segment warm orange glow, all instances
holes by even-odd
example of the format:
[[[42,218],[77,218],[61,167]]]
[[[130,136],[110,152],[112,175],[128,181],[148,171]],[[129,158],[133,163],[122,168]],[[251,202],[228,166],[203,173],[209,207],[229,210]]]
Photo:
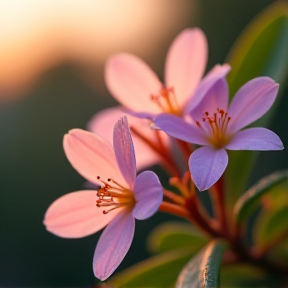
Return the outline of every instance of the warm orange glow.
[[[34,80],[39,73],[61,61],[77,61],[77,63],[88,63],[92,65],[103,64],[106,58],[112,53],[123,51],[135,53],[144,58],[149,57],[157,51],[163,42],[168,43],[187,23],[195,12],[194,1],[154,0],[88,0],[84,1],[52,0],[48,1],[26,0],[2,0],[0,4],[0,37],[1,41],[0,50],[0,61],[1,65],[0,76],[0,91],[17,87],[21,87]]]

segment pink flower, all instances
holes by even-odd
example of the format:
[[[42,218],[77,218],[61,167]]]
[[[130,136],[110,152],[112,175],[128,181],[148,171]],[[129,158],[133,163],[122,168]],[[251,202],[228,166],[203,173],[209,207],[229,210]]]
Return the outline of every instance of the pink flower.
[[[130,54],[118,54],[111,57],[106,64],[105,76],[106,84],[111,94],[125,107],[134,115],[141,118],[153,118],[162,113],[170,113],[179,116],[185,115],[187,111],[193,109],[201,100],[209,88],[219,79],[224,77],[230,69],[229,65],[216,65],[204,79],[200,82],[205,70],[207,59],[207,41],[203,32],[198,28],[186,29],[178,35],[172,44],[168,52],[165,67],[165,85],[161,83],[156,74],[142,60],[135,56]]]
[[[117,107],[109,108],[102,110],[94,115],[87,125],[87,129],[92,132],[100,136],[109,142],[113,141],[113,128],[114,124],[123,114],[123,108],[119,106]],[[130,115],[126,115],[129,121],[130,127],[138,131],[148,140],[155,146],[164,145],[168,150],[169,144],[169,138],[167,134],[162,131],[157,131],[150,129],[151,120],[137,118]],[[137,167],[138,170],[143,169],[147,167],[160,162],[163,161],[158,153],[147,143],[142,139],[136,135],[133,135],[133,140],[135,151]]]
[[[136,177],[136,165],[133,144],[126,116],[122,117],[116,123],[114,127],[113,141],[114,151],[111,144],[94,134],[78,129],[71,130],[64,138],[64,150],[73,167],[84,177],[91,182],[101,183],[102,187],[97,191],[90,190],[73,192],[61,197],[51,204],[45,215],[44,223],[48,231],[61,237],[72,238],[83,237],[98,231],[108,224],[100,238],[95,251],[93,261],[93,269],[95,276],[102,280],[106,279],[112,274],[122,261],[129,249],[134,235],[135,225],[135,219],[143,220],[151,216],[158,210],[163,198],[163,189],[156,174],[151,171],[144,171]],[[95,205],[95,195],[97,200]]]
[[[177,116],[165,114],[159,116],[155,121],[155,128],[159,128],[174,137],[192,143],[203,146],[192,153],[189,159],[189,166],[192,178],[200,191],[205,190],[211,187],[221,176],[224,172],[228,163],[228,155],[225,149],[230,150],[281,150],[284,148],[280,139],[276,134],[269,130],[264,128],[250,128],[240,131],[243,128],[258,119],[266,113],[272,105],[276,97],[279,85],[271,79],[267,77],[259,77],[248,82],[238,90],[228,109],[228,87],[227,83],[224,79],[220,79],[208,92],[198,106],[190,111],[190,115],[195,122],[191,124],[186,122]]]

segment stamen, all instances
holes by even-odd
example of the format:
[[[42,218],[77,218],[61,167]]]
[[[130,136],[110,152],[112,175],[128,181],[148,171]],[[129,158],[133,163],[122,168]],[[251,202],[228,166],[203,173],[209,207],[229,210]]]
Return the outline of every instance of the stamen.
[[[107,210],[103,210],[103,213],[106,214],[115,209],[120,207],[127,206],[131,206],[131,207],[135,204],[135,200],[133,192],[129,189],[126,188],[111,178],[107,178],[107,181],[105,181],[101,180],[100,176],[96,176],[98,180],[103,183],[102,187],[97,191],[96,195],[98,198],[96,201],[96,206],[100,208],[103,207],[111,207],[111,208]]]
[[[195,122],[196,124],[199,128],[207,133],[208,140],[212,143],[211,144],[217,148],[221,148],[227,144],[229,140],[230,136],[228,135],[227,134],[227,127],[231,119],[230,115],[229,118],[227,114],[224,109],[218,108],[215,113],[211,114],[214,116],[210,116],[209,112],[207,111],[204,112],[204,116],[202,119],[202,124],[198,121]]]
[[[167,87],[169,88],[162,87],[157,95],[153,95],[155,94],[150,95],[151,100],[158,105],[160,109],[164,112],[180,115],[181,113],[175,94],[174,89],[173,87]]]

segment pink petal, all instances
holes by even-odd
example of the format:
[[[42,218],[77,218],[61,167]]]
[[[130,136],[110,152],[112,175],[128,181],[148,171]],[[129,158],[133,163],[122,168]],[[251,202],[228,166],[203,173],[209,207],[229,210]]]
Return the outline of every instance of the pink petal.
[[[227,112],[229,94],[228,96],[228,85],[225,79],[220,79],[212,86],[198,106],[190,113],[190,116],[196,121],[202,122],[202,118],[205,117],[205,112],[207,112],[212,116],[216,113],[218,108],[222,109]]]
[[[128,121],[126,116],[119,118],[114,127],[113,134],[113,142],[114,150],[118,166],[123,176],[128,184],[130,188],[132,188],[136,177],[136,163],[135,156],[134,147],[129,127]]]
[[[133,210],[132,214],[135,218],[139,220],[143,220],[148,218],[152,216],[158,209],[163,199],[163,189],[158,177],[154,172],[150,171],[145,171],[137,176],[133,189],[135,196],[136,202],[137,202]]]
[[[107,279],[116,269],[122,261],[129,249],[131,245],[133,239],[135,227],[135,221],[133,217],[130,213],[121,213],[109,224],[102,234],[99,240],[94,254],[93,263],[93,270],[96,277],[103,281]]]
[[[266,113],[270,108],[274,102],[278,91],[279,85],[274,82],[271,78],[267,77],[258,77],[248,82],[238,90],[230,105],[228,113],[231,118],[231,121],[228,126],[229,132],[233,133],[233,132],[237,131],[258,119]]]
[[[97,176],[100,176],[102,180],[107,180],[105,179],[111,178],[123,184],[126,183],[118,167],[112,145],[104,140],[100,137],[92,133],[79,129],[74,129],[69,131],[69,133],[64,136],[63,144],[66,155],[72,166],[84,177],[88,180],[93,183],[97,183],[102,184],[97,180]]]
[[[156,75],[147,64],[137,57],[131,54],[123,54],[118,54],[111,57],[106,64],[105,71],[105,80],[109,91],[120,103],[131,110],[140,111],[147,111],[150,113],[157,113],[161,112],[160,108],[152,102],[150,96],[158,94],[163,85],[161,83]]]
[[[186,29],[178,35],[171,45],[167,57],[165,68],[165,82],[167,87],[173,87],[174,89],[178,104],[182,106],[187,102],[188,98],[194,91],[204,73],[207,61],[208,49],[207,40],[202,30],[198,28]]]
[[[186,122],[181,118],[173,115],[171,114],[162,114],[158,116],[157,116],[154,121],[154,126],[156,129],[160,129],[167,133],[169,135],[178,139],[191,143],[201,145],[208,145],[209,143],[207,139],[206,140],[205,135],[202,130],[195,125],[190,124]]]
[[[221,79],[225,78],[227,74],[230,70],[231,68],[229,64],[224,64],[222,65],[223,66],[219,65],[214,66],[212,70],[205,76],[199,84],[196,90],[192,96],[190,94],[190,98],[186,106],[185,110],[185,114],[189,113],[201,102],[203,98],[213,85]]]
[[[103,213],[103,209],[96,207],[96,195],[97,191],[93,190],[84,190],[82,191],[72,192],[61,197],[54,201],[49,207],[45,214],[43,223],[48,231],[58,236],[68,238],[75,238],[84,237],[94,233],[100,230],[108,224],[118,213],[117,209],[105,215]]]
[[[230,142],[225,148],[232,150],[256,150],[260,151],[277,150],[283,150],[284,148],[283,144],[278,136],[272,131],[265,128],[250,128],[239,132],[234,135]]]
[[[192,153],[189,159],[189,166],[193,181],[199,190],[202,191],[206,190],[216,183],[224,172],[227,166],[228,162],[228,157],[227,152],[223,149],[217,150],[211,147],[201,147]]]
[[[113,128],[116,122],[123,114],[122,107],[120,106],[118,107],[108,108],[97,113],[96,113],[88,123],[87,128],[89,130],[96,134],[100,135],[102,138],[112,143],[113,139]],[[136,162],[137,169],[140,170],[147,167],[157,163],[161,160],[158,154],[140,138],[132,132],[133,141],[135,150]],[[159,133],[162,141],[165,145],[169,145],[169,141],[168,137],[164,132],[158,131],[157,132],[151,129],[151,125],[149,120],[136,118],[129,115],[126,115],[128,119],[130,127],[132,127],[140,132],[144,136],[152,142],[157,143],[158,137],[154,134]]]

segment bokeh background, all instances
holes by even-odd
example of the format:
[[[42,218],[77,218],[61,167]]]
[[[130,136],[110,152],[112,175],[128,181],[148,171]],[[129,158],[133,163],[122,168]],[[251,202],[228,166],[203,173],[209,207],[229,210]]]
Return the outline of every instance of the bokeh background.
[[[56,198],[69,192],[82,189],[85,181],[71,166],[65,157],[62,146],[63,135],[72,128],[85,128],[87,122],[98,110],[115,105],[116,101],[110,96],[105,86],[103,74],[105,61],[109,55],[119,52],[131,52],[143,58],[158,74],[161,79],[165,58],[169,45],[175,36],[185,28],[197,26],[204,30],[209,42],[209,59],[207,71],[217,63],[224,63],[231,46],[253,17],[274,1],[270,0],[253,1],[247,0],[236,1],[226,0],[100,0],[72,1],[0,0],[0,206],[0,287],[49,287],[53,286],[88,287],[97,282],[92,271],[92,259],[96,243],[100,233],[81,239],[61,239],[47,232],[42,222],[45,211]],[[165,214],[159,213],[149,220],[137,222],[135,239],[129,252],[118,271],[149,256],[145,248],[145,237],[160,222],[176,218]],[[251,183],[276,169],[287,168],[287,150],[280,155],[276,152],[262,153],[250,179]],[[270,128],[280,135],[284,143],[288,143],[287,121],[288,97],[284,97],[283,104],[279,108]],[[165,182],[165,174],[157,167],[153,167],[161,176]],[[287,95],[287,87],[281,87]]]

